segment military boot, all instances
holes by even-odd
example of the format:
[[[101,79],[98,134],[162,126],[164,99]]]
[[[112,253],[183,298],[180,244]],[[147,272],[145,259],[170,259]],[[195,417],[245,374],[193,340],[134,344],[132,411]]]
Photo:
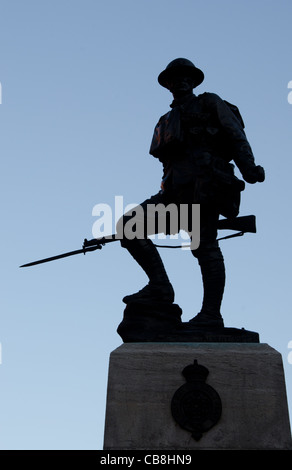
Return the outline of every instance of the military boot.
[[[149,279],[149,283],[144,288],[133,294],[124,297],[123,302],[127,304],[136,301],[148,302],[152,301],[173,303],[174,299],[174,291],[166,273],[163,263],[156,248],[150,239],[137,239],[129,240],[125,239],[121,241],[121,245],[126,248],[132,256],[138,263],[147,275]]]
[[[193,326],[212,327],[224,327],[224,323],[220,311],[221,304],[223,296],[225,284],[225,269],[223,257],[220,248],[218,247],[209,251],[205,251],[202,255],[197,256],[194,254],[198,259],[201,270],[204,291],[202,309],[190,322]]]

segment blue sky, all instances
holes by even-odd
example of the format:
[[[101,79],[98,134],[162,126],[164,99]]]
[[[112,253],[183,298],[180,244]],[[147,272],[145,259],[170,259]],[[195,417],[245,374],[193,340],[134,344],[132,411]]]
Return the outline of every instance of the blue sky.
[[[222,310],[226,325],[259,332],[261,342],[267,343],[282,354],[290,409],[292,405],[292,365],[288,360],[288,343],[292,340],[291,315],[291,140],[292,105],[288,101],[288,84],[292,79],[291,52],[291,28],[292,6],[291,1],[250,0],[244,1],[232,0],[130,0],[102,2],[98,0],[1,0],[0,5],[0,81],[2,86],[1,121],[1,255],[2,285],[0,328],[2,363],[0,367],[0,449],[102,449],[108,361],[110,352],[123,343],[115,330],[123,317],[122,297],[141,288],[147,281],[143,272],[118,244],[109,245],[101,251],[25,269],[17,267],[29,261],[80,248],[84,238],[92,238],[93,207],[101,202],[113,206],[116,195],[123,196],[125,204],[138,203],[158,191],[162,171],[160,165],[148,152],[156,120],[169,109],[171,94],[157,83],[157,76],[175,57],[187,57],[205,72],[205,80],[196,93],[210,91],[239,106],[246,125],[246,132],[257,162],[266,168],[265,184],[248,185],[243,195],[241,215],[257,215],[258,234],[221,242],[226,263],[227,283]],[[183,320],[188,321],[200,310],[202,291],[199,268],[190,253],[180,250],[162,250],[161,254],[176,292],[176,300],[183,310]]]

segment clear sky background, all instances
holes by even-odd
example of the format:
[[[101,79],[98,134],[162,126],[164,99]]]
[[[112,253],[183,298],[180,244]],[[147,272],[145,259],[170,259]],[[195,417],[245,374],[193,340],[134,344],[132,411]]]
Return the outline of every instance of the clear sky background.
[[[227,282],[222,310],[226,326],[258,331],[261,343],[267,343],[282,354],[290,409],[292,405],[292,365],[288,361],[289,343],[292,339],[291,289],[291,139],[292,105],[288,101],[288,82],[292,80],[291,47],[292,4],[290,0],[110,0],[1,0],[0,5],[0,80],[2,87],[2,102],[0,106],[1,192],[1,293],[0,342],[2,346],[2,363],[0,367],[0,449],[102,449],[109,353],[123,343],[116,330],[123,316],[122,297],[139,289],[147,282],[147,277],[119,244],[111,244],[100,251],[23,269],[17,266],[30,261],[81,248],[84,238],[92,238],[93,207],[100,202],[114,206],[115,196],[123,196],[125,204],[138,203],[160,190],[161,164],[148,154],[154,127],[159,117],[170,109],[171,95],[157,83],[157,76],[173,58],[187,57],[205,72],[205,80],[195,93],[213,92],[238,106],[246,124],[246,132],[257,162],[266,169],[266,183],[247,186],[242,198],[241,215],[256,214],[258,233],[220,243],[226,260]],[[199,267],[189,251],[159,250],[176,292],[176,301],[183,310],[183,321],[188,321],[201,309],[202,289]]]

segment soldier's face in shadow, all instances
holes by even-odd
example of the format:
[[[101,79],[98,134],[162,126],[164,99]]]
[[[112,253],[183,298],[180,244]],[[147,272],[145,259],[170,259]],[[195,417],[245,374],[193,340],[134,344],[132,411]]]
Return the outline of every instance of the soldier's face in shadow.
[[[174,97],[177,97],[185,95],[191,93],[194,87],[193,79],[189,76],[181,75],[177,74],[179,75],[175,75],[169,79],[167,84],[168,86],[169,91],[170,90]]]

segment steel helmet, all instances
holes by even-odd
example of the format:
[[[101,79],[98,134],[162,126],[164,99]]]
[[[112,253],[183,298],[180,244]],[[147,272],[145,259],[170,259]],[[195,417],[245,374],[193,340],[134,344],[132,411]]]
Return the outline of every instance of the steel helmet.
[[[158,79],[159,84],[167,89],[168,87],[167,83],[170,77],[176,74],[181,73],[185,73],[189,76],[194,79],[194,88],[202,83],[204,79],[204,73],[193,64],[190,60],[183,58],[177,58],[169,63],[165,69],[159,74]]]

